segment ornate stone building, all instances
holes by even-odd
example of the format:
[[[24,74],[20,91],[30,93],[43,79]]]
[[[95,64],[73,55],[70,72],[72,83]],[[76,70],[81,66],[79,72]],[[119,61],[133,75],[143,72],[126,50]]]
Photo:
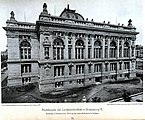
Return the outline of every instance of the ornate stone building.
[[[106,82],[110,80],[116,80],[127,79],[135,77],[135,42],[137,33],[136,28],[132,26],[132,22],[130,19],[127,26],[121,25],[120,24],[116,25],[110,24],[110,22],[106,23],[105,22],[101,23],[95,22],[93,20],[89,21],[84,19],[82,15],[78,14],[75,10],[71,10],[68,5],[63,11],[60,16],[55,16],[48,14],[47,7],[46,3],[43,4],[43,10],[39,16],[39,20],[35,23],[21,22],[17,21],[14,16],[14,12],[11,12],[10,20],[6,20],[7,26],[3,28],[6,30],[7,39],[8,45],[8,86],[14,86],[37,82],[39,83],[40,92],[45,92],[53,90],[60,90],[77,87],[82,87],[93,84]]]

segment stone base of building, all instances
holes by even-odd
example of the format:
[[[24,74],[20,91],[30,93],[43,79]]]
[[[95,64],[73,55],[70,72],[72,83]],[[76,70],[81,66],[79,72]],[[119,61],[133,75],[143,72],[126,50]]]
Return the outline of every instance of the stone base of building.
[[[69,81],[63,81],[63,86],[56,86],[55,82],[48,83],[44,82],[43,83],[39,83],[39,90],[41,93],[45,93],[53,91],[60,91],[68,89],[78,88],[85,87],[89,86],[102,84],[105,83],[109,83],[119,81],[129,80],[134,78],[137,76],[131,77],[126,77],[122,76],[124,77],[117,77],[116,81],[115,79],[104,79],[102,80],[103,77],[99,77],[91,78],[84,79],[84,83],[78,83],[77,80]],[[110,77],[111,76],[107,77],[110,78]]]
[[[7,86],[11,86],[9,87],[14,86],[22,86],[26,84],[33,83],[39,82],[38,81],[38,76],[29,77],[31,78],[31,81],[28,83],[23,84],[22,81],[22,77],[13,77],[9,78],[8,76],[7,82],[8,80]]]

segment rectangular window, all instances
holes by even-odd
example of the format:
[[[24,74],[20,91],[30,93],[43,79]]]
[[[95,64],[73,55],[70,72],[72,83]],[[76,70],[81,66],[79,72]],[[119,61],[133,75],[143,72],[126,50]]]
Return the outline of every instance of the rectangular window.
[[[84,84],[84,79],[77,79],[77,84]]]
[[[62,71],[61,75],[64,76],[64,66],[61,67]]]
[[[122,70],[122,63],[119,63],[119,70]]]
[[[56,60],[56,48],[53,48],[53,59]]]
[[[69,66],[69,75],[73,74],[72,73],[72,66]]]
[[[57,58],[59,61],[60,57],[60,48],[57,48]]]
[[[108,71],[108,64],[105,64],[105,71]]]
[[[105,58],[108,58],[108,49],[109,48],[105,47]]]
[[[122,55],[122,47],[119,47],[119,56],[121,59]]]
[[[61,47],[61,59],[64,59],[63,47],[62,49]]]
[[[47,60],[49,57],[49,47],[44,47],[44,55]]]
[[[94,67],[94,72],[101,72],[101,66],[103,65],[99,64],[95,64]]]
[[[57,76],[64,76],[64,66],[54,66],[54,77]]]
[[[114,71],[117,70],[117,64],[115,63],[110,63],[110,71]]]
[[[88,73],[91,73],[91,65],[88,65]]]
[[[134,57],[134,48],[132,48],[132,57]]]
[[[56,71],[57,73],[56,68],[56,67],[54,67],[54,78],[56,75]]]
[[[84,72],[85,66],[83,65],[76,65],[76,74],[83,74]]]
[[[124,62],[124,69],[129,69],[129,65],[130,67],[129,63],[130,62]]]
[[[63,87],[63,82],[55,82],[55,88],[59,88]]]
[[[26,77],[22,78],[22,84],[25,85],[30,83],[31,82],[31,78],[29,77]]]
[[[68,48],[68,58],[71,59],[71,48]]]
[[[31,71],[31,64],[24,64],[22,65],[21,66],[21,74],[26,73],[30,73]]]
[[[88,57],[90,60],[91,56],[91,48],[88,48]]]

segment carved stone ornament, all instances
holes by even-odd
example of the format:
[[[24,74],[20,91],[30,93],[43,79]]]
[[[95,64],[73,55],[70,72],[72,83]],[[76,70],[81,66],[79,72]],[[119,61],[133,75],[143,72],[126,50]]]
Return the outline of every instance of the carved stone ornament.
[[[92,62],[90,61],[89,60],[88,65],[92,65]]]
[[[70,62],[69,64],[68,62],[68,66],[73,66],[74,64]]]
[[[51,68],[51,65],[47,63],[44,65],[44,69],[49,68]]]

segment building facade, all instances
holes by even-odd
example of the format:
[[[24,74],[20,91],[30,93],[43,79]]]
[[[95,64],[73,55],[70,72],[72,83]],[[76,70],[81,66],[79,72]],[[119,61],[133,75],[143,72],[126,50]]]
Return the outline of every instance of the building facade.
[[[101,23],[95,22],[93,20],[89,21],[84,19],[83,16],[78,13],[74,10],[70,10],[69,5],[63,11],[60,16],[54,16],[49,14],[47,10],[47,6],[45,2],[43,6],[43,10],[39,16],[39,20],[34,23],[22,22],[16,21],[14,16],[14,12],[12,10],[10,20],[7,20],[7,26],[3,28],[7,31],[6,32],[8,45],[8,86],[24,85],[29,83],[38,82],[40,92],[45,92],[55,90],[60,90],[78,87],[82,87],[94,84],[101,82],[101,83],[106,82],[110,80],[114,80],[129,79],[135,77],[135,42],[137,33],[135,27],[133,27],[130,19],[127,26],[121,25],[120,24],[116,25],[110,24],[110,22],[106,23],[105,22]]]
[[[136,76],[141,78],[143,81],[143,46],[141,45],[136,45]]]
[[[143,46],[141,45],[136,45],[136,55],[135,53],[136,57],[137,58],[143,58]]]

